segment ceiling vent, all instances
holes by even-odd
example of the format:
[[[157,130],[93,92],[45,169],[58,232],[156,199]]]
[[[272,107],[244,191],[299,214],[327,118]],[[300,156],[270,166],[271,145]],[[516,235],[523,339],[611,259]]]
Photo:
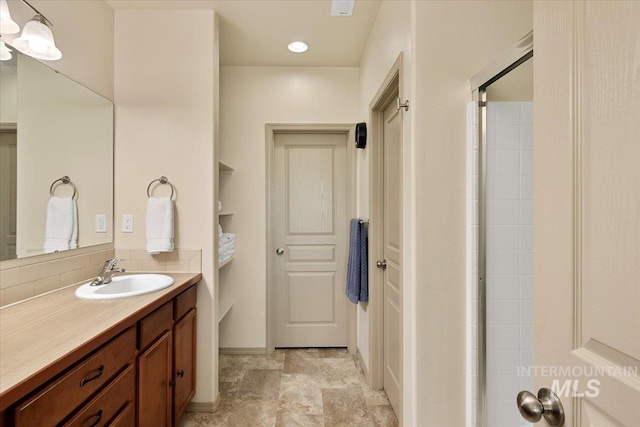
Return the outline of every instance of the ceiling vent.
[[[355,2],[355,0],[332,0],[331,16],[352,16]]]

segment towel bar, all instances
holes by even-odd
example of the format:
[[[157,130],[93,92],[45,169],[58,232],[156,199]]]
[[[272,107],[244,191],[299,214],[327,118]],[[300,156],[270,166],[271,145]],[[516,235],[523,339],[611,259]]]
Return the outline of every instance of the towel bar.
[[[61,182],[64,184],[68,184],[72,186],[74,191],[72,197],[73,200],[76,196],[77,192],[77,188],[76,187],[70,179],[69,176],[64,176],[54,181],[53,182],[50,187],[50,196],[53,197],[54,195],[53,191],[54,187],[57,182]]]
[[[170,182],[168,180],[166,176],[161,176],[160,178],[152,180],[149,184],[147,188],[147,195],[149,199],[151,197],[150,192],[151,187],[153,183],[157,181],[161,184],[166,184],[170,185],[171,189],[171,193],[170,198],[173,198],[175,189],[174,185]]]

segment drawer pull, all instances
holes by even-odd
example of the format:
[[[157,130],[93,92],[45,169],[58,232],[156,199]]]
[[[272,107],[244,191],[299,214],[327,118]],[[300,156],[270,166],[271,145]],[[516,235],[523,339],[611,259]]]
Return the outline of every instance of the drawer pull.
[[[97,426],[100,422],[103,414],[103,409],[99,410],[97,414],[96,413],[97,418],[93,423],[88,426],[89,427],[93,427]]]
[[[80,383],[80,386],[83,387],[88,383],[98,378],[103,374],[104,370],[104,365],[100,365],[100,366],[98,369],[98,371],[94,376],[87,379],[82,379]]]
[[[184,370],[181,370],[177,372],[177,376],[180,377],[184,377]]]

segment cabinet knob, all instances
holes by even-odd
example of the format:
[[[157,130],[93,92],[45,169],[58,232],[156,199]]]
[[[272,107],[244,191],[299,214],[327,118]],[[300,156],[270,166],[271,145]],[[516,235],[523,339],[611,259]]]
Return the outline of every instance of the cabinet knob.
[[[177,376],[179,377],[183,377],[184,375],[184,370],[180,370],[177,372]]]

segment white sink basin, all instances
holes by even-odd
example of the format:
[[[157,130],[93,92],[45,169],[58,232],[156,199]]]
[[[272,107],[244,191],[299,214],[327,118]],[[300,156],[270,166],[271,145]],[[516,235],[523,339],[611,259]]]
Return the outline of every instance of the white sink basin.
[[[90,286],[90,282],[83,285],[78,288],[75,293],[76,296],[83,299],[112,299],[121,298],[139,295],[157,291],[168,287],[174,284],[174,279],[169,276],[160,274],[137,274],[133,275],[128,275],[114,276],[111,283],[103,285],[94,286]]]

